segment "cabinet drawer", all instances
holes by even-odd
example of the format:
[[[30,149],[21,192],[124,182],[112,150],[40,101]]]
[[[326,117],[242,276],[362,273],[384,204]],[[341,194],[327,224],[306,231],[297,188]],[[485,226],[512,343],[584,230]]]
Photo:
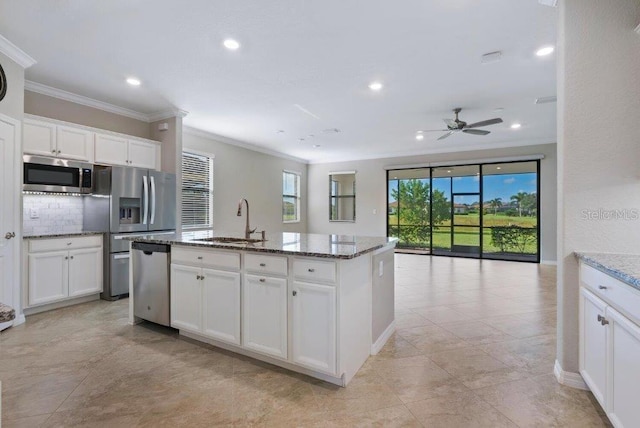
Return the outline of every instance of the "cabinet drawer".
[[[584,263],[580,263],[580,279],[584,286],[596,295],[604,300],[615,308],[622,312],[636,323],[640,324],[640,292],[629,285],[622,282]]]
[[[98,247],[102,246],[102,236],[98,235],[94,236],[74,237],[63,238],[43,239],[35,239],[29,240],[29,252],[55,251],[81,248]]]
[[[287,258],[278,256],[270,256],[254,254],[245,254],[245,269],[252,272],[270,274],[286,276],[288,272]]]
[[[329,261],[322,261],[306,259],[295,259],[293,263],[293,273],[295,278],[315,282],[322,282],[335,283],[336,279],[336,266],[335,262]]]
[[[172,262],[185,263],[191,265],[207,267],[211,267],[230,270],[239,270],[240,266],[240,254],[235,252],[229,252],[206,250],[201,250],[181,247],[173,246],[171,252],[171,258]]]

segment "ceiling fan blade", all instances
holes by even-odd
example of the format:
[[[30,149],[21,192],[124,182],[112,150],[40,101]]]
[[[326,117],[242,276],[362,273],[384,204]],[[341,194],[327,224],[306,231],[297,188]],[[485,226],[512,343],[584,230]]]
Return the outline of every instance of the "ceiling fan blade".
[[[453,131],[450,131],[448,132],[437,139],[437,140],[441,140],[446,138],[453,134]]]
[[[463,129],[462,132],[475,135],[486,135],[490,133],[490,131],[474,129]]]
[[[449,129],[457,129],[458,125],[454,120],[450,119],[443,119]]]
[[[500,118],[493,118],[495,119],[491,119],[482,121],[467,125],[465,129],[469,128],[473,128],[482,127],[495,124],[501,123],[504,121]]]
[[[451,130],[447,129],[438,129],[436,130],[420,130],[419,133],[430,132],[447,132]]]

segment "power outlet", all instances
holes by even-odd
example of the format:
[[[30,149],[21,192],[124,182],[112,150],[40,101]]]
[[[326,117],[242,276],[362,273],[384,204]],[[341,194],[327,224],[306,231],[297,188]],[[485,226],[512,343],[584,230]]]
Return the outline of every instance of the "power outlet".
[[[39,214],[38,210],[34,208],[30,208],[29,215],[30,219],[37,219],[39,218]]]
[[[382,260],[380,261],[379,262],[379,277],[382,277],[384,273],[384,264]]]

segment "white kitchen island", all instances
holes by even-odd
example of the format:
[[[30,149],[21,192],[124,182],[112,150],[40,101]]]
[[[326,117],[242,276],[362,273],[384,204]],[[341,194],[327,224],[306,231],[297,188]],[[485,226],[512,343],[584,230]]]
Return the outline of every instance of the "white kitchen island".
[[[394,265],[393,252],[396,242],[395,238],[286,233],[267,235],[266,241],[250,243],[208,241],[227,234],[205,232],[174,235],[135,237],[135,241],[171,245],[170,290],[171,326],[179,330],[181,335],[327,381],[345,387],[369,356],[378,352],[394,331]],[[130,323],[140,321],[133,316],[133,291],[130,296]],[[131,273],[137,268],[131,265]]]

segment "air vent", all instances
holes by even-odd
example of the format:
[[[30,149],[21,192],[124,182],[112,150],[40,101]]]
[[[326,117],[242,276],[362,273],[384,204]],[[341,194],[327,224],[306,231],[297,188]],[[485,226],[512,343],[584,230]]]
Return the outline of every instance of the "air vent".
[[[549,96],[545,97],[542,97],[538,98],[535,100],[535,104],[540,104],[553,103],[557,101],[557,97],[555,96]]]
[[[323,129],[322,133],[327,134],[341,133],[340,129],[334,128]]]
[[[492,63],[500,61],[502,55],[502,51],[494,51],[496,52],[492,52],[482,55],[481,60],[482,64],[485,64]]]

